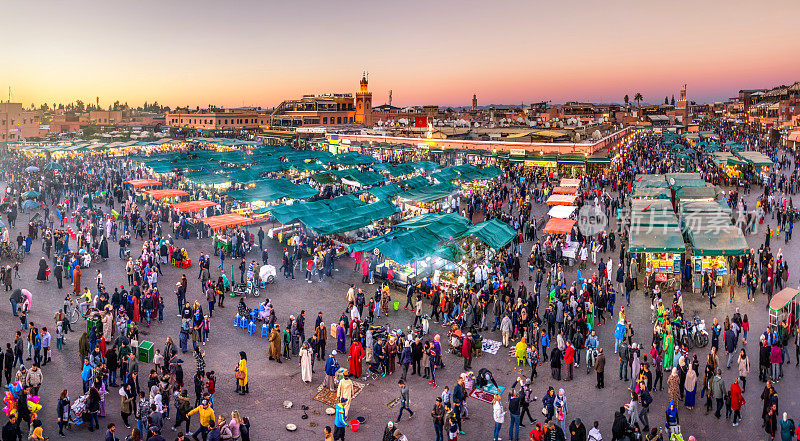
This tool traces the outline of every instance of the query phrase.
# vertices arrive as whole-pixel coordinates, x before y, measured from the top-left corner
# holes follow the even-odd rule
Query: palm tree
[[[630,102],[629,96],[627,93],[624,97],[624,100],[626,107],[629,105],[629,100]]]
[[[642,94],[637,92],[634,97],[634,101],[638,102],[637,103],[637,106],[640,107],[640,104],[643,99],[643,98]]]

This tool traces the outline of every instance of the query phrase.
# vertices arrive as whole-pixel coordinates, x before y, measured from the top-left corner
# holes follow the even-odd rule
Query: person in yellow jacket
[[[207,399],[203,399],[200,406],[193,409],[187,413],[187,418],[195,414],[199,414],[200,418],[200,427],[191,436],[196,440],[198,439],[198,435],[202,435],[202,439],[206,439],[207,435],[211,428],[210,424],[215,421],[215,414],[213,408],[210,407],[210,403]]]
[[[237,366],[236,370],[237,386],[237,393],[243,395],[249,392],[248,380],[247,363],[247,357],[245,351],[239,351],[240,359]]]

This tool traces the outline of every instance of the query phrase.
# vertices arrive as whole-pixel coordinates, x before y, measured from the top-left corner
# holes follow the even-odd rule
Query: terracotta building
[[[266,126],[268,122],[268,115],[264,111],[249,109],[232,109],[211,108],[194,111],[182,111],[170,112],[165,115],[165,124],[172,127],[177,127],[208,130],[245,129],[258,129]]]
[[[40,121],[39,117],[34,111],[24,110],[21,103],[0,102],[0,142],[4,142],[22,140],[26,138],[37,137],[40,135]]]

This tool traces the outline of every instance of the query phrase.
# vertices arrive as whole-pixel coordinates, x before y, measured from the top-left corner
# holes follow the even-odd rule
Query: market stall
[[[515,231],[505,223],[495,219],[471,226],[469,220],[456,213],[430,213],[418,216],[396,225],[394,230],[387,234],[351,244],[348,248],[348,252],[364,251],[379,261],[376,270],[377,276],[398,284],[417,283],[426,278],[430,278],[432,284],[450,287],[454,286],[460,272],[469,271],[471,267],[492,257],[497,251],[510,243],[515,235]]]
[[[202,220],[202,222],[207,224],[213,232],[222,229],[232,228],[253,223],[252,219],[233,213],[226,214],[209,217]]]
[[[154,199],[159,200],[169,198],[177,198],[189,195],[186,191],[175,189],[162,189],[160,190],[145,190],[144,193]]]
[[[565,219],[554,217],[550,218],[542,231],[546,234],[558,234],[569,235],[577,221],[572,219]]]
[[[548,205],[559,205],[570,206],[575,205],[575,202],[578,196],[574,195],[566,195],[552,194],[545,203]]]
[[[578,188],[580,185],[581,180],[579,179],[575,179],[565,178],[560,180],[559,186],[564,187],[571,187]]]
[[[724,276],[729,274],[729,268],[728,257],[745,254],[749,251],[749,247],[739,228],[732,225],[707,225],[700,222],[687,228],[687,236],[692,247],[693,288],[697,290],[702,288],[702,274],[716,269],[717,280],[715,282],[716,286],[722,287],[729,278]]]
[[[630,252],[637,256],[640,265],[645,269],[644,273],[647,281],[652,280],[659,283],[665,283],[676,288],[680,286],[682,255],[686,249],[683,237],[676,225],[666,226],[641,225],[631,229],[630,240]]]
[[[170,208],[176,210],[180,212],[193,213],[204,209],[208,207],[212,207],[218,205],[217,203],[209,200],[198,200],[194,201],[191,201],[175,203],[170,205]]]
[[[566,219],[570,218],[575,211],[576,211],[577,207],[573,206],[555,205],[548,211],[548,215],[554,218]]]
[[[788,287],[778,292],[770,299],[769,306],[769,325],[775,327],[779,327],[784,320],[787,324],[791,332],[795,332],[798,318],[798,313],[800,313],[800,300],[797,295],[800,294],[800,290]]]
[[[747,179],[752,180],[759,178],[763,179],[769,177],[769,169],[774,163],[770,158],[760,152],[752,151],[740,151],[735,153],[738,157],[746,163],[742,168],[746,175]]]
[[[555,194],[570,195],[574,195],[578,192],[576,187],[567,187],[557,186],[559,187],[554,187],[552,193]]]
[[[153,186],[158,186],[162,185],[162,182],[158,180],[144,179],[140,179],[136,180],[129,180],[124,183],[128,185],[135,189],[143,188]]]

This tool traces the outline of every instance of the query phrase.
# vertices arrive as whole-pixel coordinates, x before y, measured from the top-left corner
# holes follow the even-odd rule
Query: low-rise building
[[[235,130],[246,129],[253,130],[267,127],[269,118],[267,113],[259,109],[240,108],[230,109],[213,108],[192,111],[188,110],[178,110],[166,113],[165,118],[165,124],[171,127],[187,128],[205,130]]]
[[[22,103],[0,102],[0,142],[5,142],[23,140],[27,138],[36,137],[40,136],[40,119],[35,111],[23,109]]]

